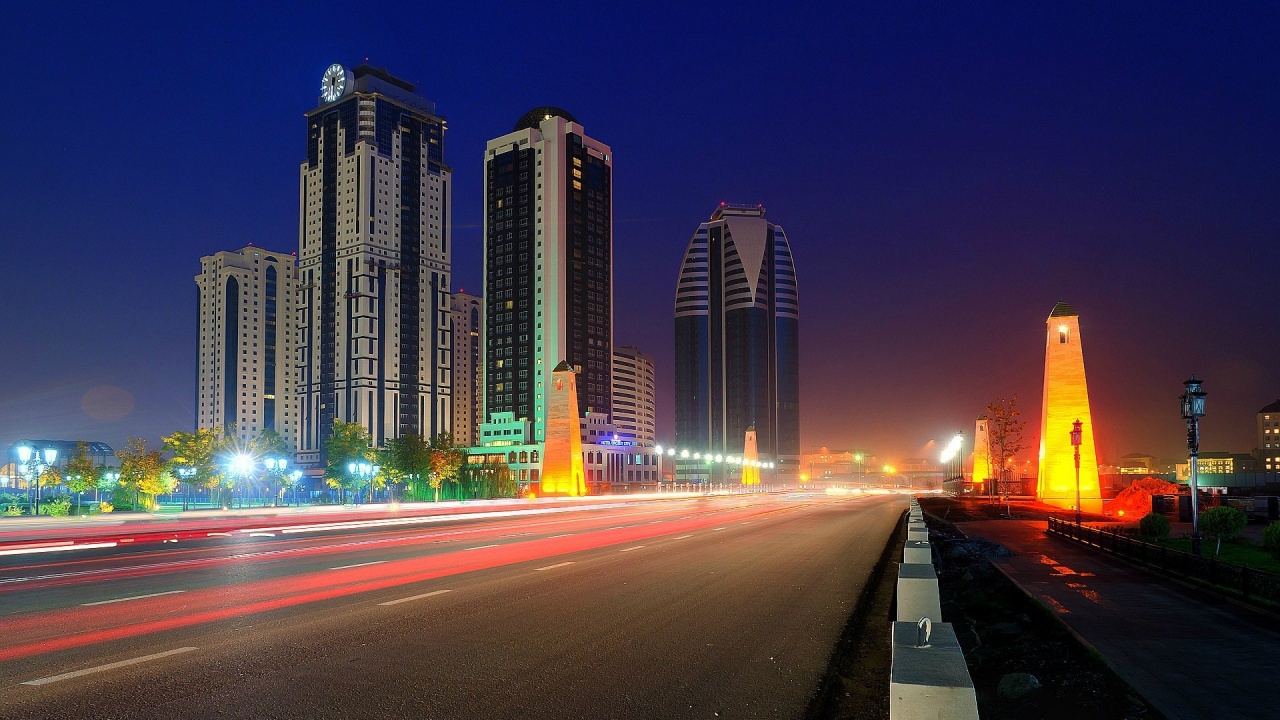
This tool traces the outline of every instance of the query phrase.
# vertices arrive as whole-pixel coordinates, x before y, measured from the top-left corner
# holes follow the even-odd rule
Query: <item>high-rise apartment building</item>
[[[443,163],[444,121],[431,102],[415,92],[414,86],[383,71],[363,64],[351,71],[334,63],[323,75],[318,106],[307,113],[307,157],[300,170],[299,331],[300,463],[323,463],[324,446],[335,419],[365,425],[377,446],[407,431],[429,436],[450,430],[453,414],[451,403],[450,266],[450,168]]]
[[[546,441],[548,396],[554,369],[564,360],[575,372],[579,412],[611,414],[612,318],[612,155],[609,147],[587,136],[582,126],[566,110],[540,106],[521,117],[513,131],[488,142],[485,155],[485,365],[485,414],[512,413],[515,419],[531,421],[532,443]]]
[[[792,252],[782,228],[766,220],[764,206],[721,204],[693,235],[683,259],[675,297],[676,397],[676,441],[683,446],[707,449],[715,453],[742,454],[746,431],[754,425],[761,460],[776,460],[779,478],[797,476],[800,457],[798,355],[798,293]]]
[[[199,291],[199,352],[197,376],[196,427],[200,429],[235,428],[235,435],[245,442],[266,430],[276,430],[292,448],[296,442],[297,398],[295,391],[296,292],[297,272],[293,255],[248,246],[237,251],[225,251],[201,258],[201,272],[195,278]]]
[[[483,400],[482,348],[480,340],[482,325],[483,302],[480,297],[461,291],[452,294],[450,299],[453,345],[452,393],[454,414],[452,434],[456,445],[479,446],[479,428],[483,419],[482,412]]]
[[[653,358],[633,346],[614,347],[612,376],[613,388],[612,398],[613,424],[620,433],[633,437],[639,446],[654,447],[656,440],[656,430],[655,367]]]

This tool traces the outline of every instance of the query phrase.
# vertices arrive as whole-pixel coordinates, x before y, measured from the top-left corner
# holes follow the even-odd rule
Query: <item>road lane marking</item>
[[[640,545],[620,550],[620,552],[629,552],[635,550],[641,549],[645,547],[645,545]]]
[[[24,682],[21,684],[33,686],[39,686],[123,667],[197,650],[197,647],[183,647],[175,649],[130,659],[57,675]]]
[[[543,539],[552,539],[570,536],[575,533],[564,533],[557,535],[549,536]]]
[[[477,546],[463,549],[465,551],[475,550],[496,547],[499,545],[497,544],[486,544],[488,545]]]
[[[402,603],[426,598],[446,593],[452,592],[452,590],[447,589],[443,589],[422,594],[399,599],[380,603],[377,603],[381,606],[390,606]]]
[[[249,534],[250,537],[275,537],[275,533],[263,532],[254,532]]]
[[[619,526],[615,526],[607,528],[605,529],[608,530],[621,529],[626,527],[628,526],[622,525],[617,525]]]
[[[388,561],[373,561],[328,568],[331,570],[337,570],[354,568],[375,565],[387,562]]]
[[[83,603],[82,606],[93,606],[117,603],[122,602],[140,599],[163,596],[182,593],[187,591],[181,590],[170,591],[147,594],[114,599],[110,600],[92,602],[88,603]]]
[[[37,547],[15,548],[0,550],[0,556],[31,554],[67,551],[75,550],[116,547],[117,542],[101,542],[99,543],[87,543]]]
[[[568,561],[543,567],[537,568],[536,567],[535,571],[542,571],[554,569],[574,564],[575,561]]]
[[[726,527],[724,526],[720,526],[722,527],[712,528],[712,531],[717,531],[726,529]]]
[[[687,534],[672,539],[677,540],[687,539],[693,535]]]
[[[230,537],[232,534],[225,532],[210,532],[206,535],[209,537]]]

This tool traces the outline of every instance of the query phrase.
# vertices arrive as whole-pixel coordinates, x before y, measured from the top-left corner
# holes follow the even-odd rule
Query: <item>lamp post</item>
[[[56,448],[47,447],[42,450],[44,464],[36,463],[35,471],[34,515],[39,515],[41,496],[41,477],[46,467],[52,467],[57,458],[58,452]],[[29,463],[37,456],[33,447],[24,445],[17,448],[19,459],[28,470],[27,475],[29,486],[31,479]]]
[[[287,459],[282,457],[272,456],[264,457],[264,466],[268,473],[283,476],[287,465]],[[277,498],[273,497],[273,506],[277,506]]]
[[[295,506],[300,506],[298,495],[299,487],[300,489],[301,479],[303,474],[301,470],[294,469],[291,474]]]
[[[370,505],[373,503],[373,483],[372,478],[376,475],[379,470],[379,466],[364,462],[349,462],[348,467],[349,473],[359,479],[363,480],[367,479],[369,482],[370,493],[369,498]]]
[[[230,470],[232,475],[241,478],[240,507],[243,507],[243,503],[245,492],[243,484],[244,479],[253,471],[255,463],[251,456],[243,454],[238,454],[233,457],[230,464]]]
[[[197,472],[196,468],[188,466],[178,467],[178,476],[182,479],[184,486],[184,494],[183,511],[185,512],[189,509],[190,487],[191,483]]]
[[[30,463],[32,459],[34,452],[33,448],[27,445],[22,445],[16,448],[21,466],[20,473],[26,477],[28,484],[28,493],[31,492],[31,468]],[[38,498],[38,479],[37,481],[36,497]],[[37,499],[36,510],[38,515],[38,501]]]
[[[1070,434],[1071,443],[1074,449],[1074,457],[1076,488],[1075,513],[1077,526],[1081,525],[1081,502],[1080,479],[1080,447],[1082,439],[1082,423],[1078,418],[1073,424],[1073,428]]]
[[[1202,389],[1202,381],[1193,374],[1184,384],[1186,391],[1181,397],[1181,416],[1187,423],[1187,441],[1190,458],[1190,480],[1192,523],[1192,553],[1198,556],[1201,554],[1201,538],[1198,526],[1198,459],[1199,435],[1198,418],[1205,416],[1205,399],[1207,395]]]

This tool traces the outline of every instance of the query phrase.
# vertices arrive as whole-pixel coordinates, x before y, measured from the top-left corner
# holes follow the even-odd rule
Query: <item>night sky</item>
[[[1018,393],[1034,444],[1038,429],[1046,316],[1059,299],[1078,309],[1101,460],[1136,451],[1170,458],[1185,450],[1177,398],[1189,373],[1200,373],[1209,394],[1202,449],[1248,452],[1256,410],[1280,396],[1280,330],[1276,297],[1280,225],[1280,12],[1274,3],[1171,7],[1161,3],[834,3],[823,11],[792,3],[727,3],[716,9],[646,3],[356,3],[306,2],[264,14],[259,3],[74,4],[9,2],[0,13],[6,103],[0,115],[0,237],[7,261],[0,287],[0,445],[25,436],[122,442],[126,435],[158,436],[193,425],[197,273],[201,256],[251,243],[276,251],[297,251],[298,166],[305,158],[304,112],[315,106],[324,67],[369,61],[415,83],[449,121],[444,158],[454,167],[454,289],[481,290],[482,147],[535,105],[561,105],[615,152],[615,343],[638,345],[658,358],[660,439],[673,438],[673,295],[679,260],[691,235],[719,202],[762,203],[788,233],[796,259],[801,304],[802,444],[868,448],[886,460],[920,454],[929,440],[967,432],[987,401]]]

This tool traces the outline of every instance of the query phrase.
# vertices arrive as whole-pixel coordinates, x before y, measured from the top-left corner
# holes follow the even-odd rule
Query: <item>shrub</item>
[[[55,499],[43,501],[40,505],[39,514],[52,517],[65,517],[69,515],[71,504],[70,499],[66,497],[60,497]]]
[[[99,505],[101,513],[109,513],[113,511],[114,507],[111,502],[105,501],[100,501]]]
[[[24,509],[15,503],[14,503],[4,507],[3,514],[5,516],[14,517],[24,515]]]
[[[1170,524],[1168,519],[1163,514],[1152,512],[1144,516],[1139,523],[1139,531],[1143,536],[1157,540],[1162,540],[1168,537],[1170,532]]]
[[[1247,523],[1247,516],[1244,511],[1228,506],[1220,506],[1207,509],[1199,517],[1199,528],[1203,534],[1216,541],[1215,558],[1218,554],[1223,540],[1230,540],[1241,534]]]
[[[1265,549],[1276,559],[1280,560],[1280,522],[1273,522],[1264,529],[1263,534],[1263,541]]]

